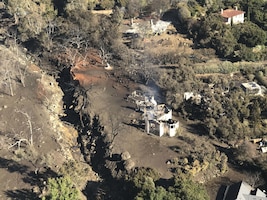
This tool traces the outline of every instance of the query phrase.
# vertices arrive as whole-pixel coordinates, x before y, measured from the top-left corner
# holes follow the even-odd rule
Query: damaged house
[[[154,96],[147,96],[141,93],[134,91],[128,98],[134,101],[134,102],[136,106],[136,110],[142,112],[143,119],[145,122],[145,131],[148,133],[153,133],[161,137],[162,136],[166,134],[170,137],[174,137],[179,127],[179,122],[175,120],[172,119],[172,110],[169,108],[164,104],[159,104],[155,101]]]

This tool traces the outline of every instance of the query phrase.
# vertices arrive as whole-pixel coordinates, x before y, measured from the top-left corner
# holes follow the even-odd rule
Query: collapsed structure
[[[145,131],[148,133],[153,133],[161,137],[165,134],[166,134],[171,137],[174,137],[179,127],[179,122],[175,120],[172,119],[172,110],[169,108],[164,104],[157,104],[156,100],[155,100],[153,95],[149,96],[147,96],[140,92],[135,91],[130,95],[127,97],[135,103],[136,107],[136,111],[141,111],[142,113],[143,119],[145,123]]]

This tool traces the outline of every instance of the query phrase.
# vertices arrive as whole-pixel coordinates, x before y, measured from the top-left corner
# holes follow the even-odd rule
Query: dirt
[[[25,58],[23,54],[13,55],[12,50],[0,45],[1,56],[2,54],[1,64],[9,62],[10,80],[4,76],[8,73],[4,71],[4,66],[1,70],[0,77],[1,88],[0,93],[0,186],[0,199],[32,199],[41,194],[41,189],[45,187],[44,182],[48,177],[56,177],[63,163],[71,160],[75,160],[79,163],[83,163],[82,157],[72,150],[72,147],[78,146],[77,141],[77,131],[71,126],[61,121],[60,117],[64,115],[62,98],[63,93],[55,78],[47,74],[37,66],[31,63]],[[80,189],[84,188],[88,180],[99,181],[99,177],[92,170],[85,176],[87,180],[83,180]],[[23,72],[24,77],[19,76],[18,71]],[[10,89],[12,86],[12,94]],[[85,167],[91,167],[87,165]]]

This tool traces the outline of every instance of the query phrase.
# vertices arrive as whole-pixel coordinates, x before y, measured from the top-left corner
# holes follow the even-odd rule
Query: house
[[[244,23],[244,13],[246,12],[237,9],[237,7],[234,8],[236,9],[229,9],[223,10],[222,8],[221,12],[221,16],[223,17],[225,23],[231,25],[233,24]]]
[[[262,191],[260,189],[251,187],[249,184],[243,181],[236,183],[229,186],[222,186],[219,191],[217,195],[216,200],[267,200],[266,194]]]
[[[245,92],[246,94],[253,95],[262,95],[263,91],[262,93],[262,87],[255,82],[250,82],[246,83],[242,83],[241,86],[241,87]]]

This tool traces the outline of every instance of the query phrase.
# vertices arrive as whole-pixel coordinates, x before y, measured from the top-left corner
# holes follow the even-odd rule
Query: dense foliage
[[[182,174],[172,179],[172,186],[168,187],[167,189],[157,183],[158,177],[157,172],[151,169],[140,168],[139,170],[132,175],[131,180],[134,184],[135,188],[137,188],[138,192],[135,198],[137,200],[174,200],[172,199],[181,200],[196,200],[194,199],[203,200],[208,200],[209,198],[203,186],[193,181],[191,176]]]
[[[47,184],[49,194],[45,197],[44,196],[43,200],[78,200],[80,199],[78,191],[75,187],[73,183],[71,181],[70,177],[61,177],[57,178],[49,178],[48,181],[48,186]]]

